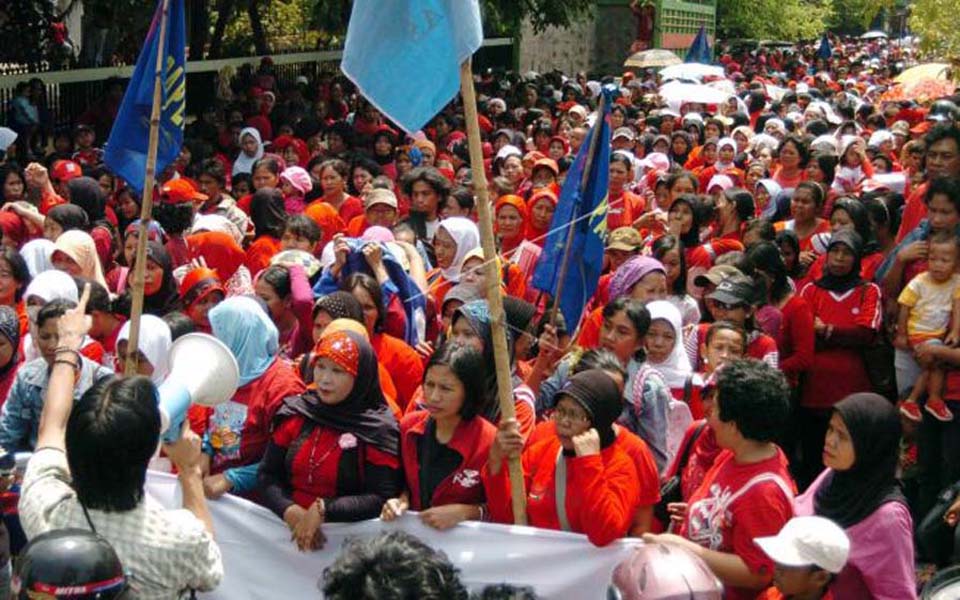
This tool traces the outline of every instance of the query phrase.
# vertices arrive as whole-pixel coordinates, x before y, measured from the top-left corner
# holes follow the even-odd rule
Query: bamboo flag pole
[[[571,215],[570,221],[567,225],[567,237],[558,277],[557,286],[553,298],[553,304],[548,321],[551,325],[556,326],[556,319],[558,312],[559,304],[568,270],[570,256],[578,215],[575,207]],[[604,118],[605,96],[601,93],[597,112],[598,116],[592,132],[589,146],[583,169],[579,186],[578,206],[582,202],[598,146],[598,142],[600,135],[600,129],[602,125],[598,120]],[[566,323],[568,329],[577,327],[577,324]]]
[[[507,341],[504,312],[500,289],[493,229],[492,213],[484,167],[474,86],[470,58],[461,64],[460,75],[461,93],[463,100],[468,140],[473,186],[477,201],[481,242],[485,259],[486,281],[486,292],[491,318],[491,327],[501,419],[515,419],[512,379]],[[527,521],[523,474],[519,457],[512,457],[507,462],[511,484],[511,498],[515,524],[525,525]]]
[[[144,300],[144,280],[148,231],[152,215],[161,110],[165,41],[169,7],[169,0],[164,0],[159,27],[153,101],[151,113],[143,197],[141,208],[139,234],[133,270],[131,274],[132,280],[132,303],[130,317],[130,326],[124,374],[130,376],[137,373],[139,333]]]

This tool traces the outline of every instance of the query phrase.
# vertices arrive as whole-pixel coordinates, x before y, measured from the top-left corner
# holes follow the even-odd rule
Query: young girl
[[[775,223],[776,231],[790,230],[795,232],[799,241],[799,247],[800,251],[799,262],[804,268],[808,268],[815,260],[818,254],[815,250],[813,238],[820,233],[826,233],[830,231],[830,224],[826,219],[820,218],[824,200],[824,194],[822,189],[818,184],[811,182],[802,182],[795,188],[790,204],[791,219]]]
[[[669,293],[667,300],[677,308],[681,315],[684,327],[697,324],[700,320],[700,313],[697,301],[687,293],[687,276],[686,253],[683,243],[675,235],[664,235],[656,240],[653,245],[653,256],[662,263],[666,270],[667,286]]]
[[[312,190],[313,186],[312,180],[306,170],[298,166],[294,166],[286,168],[280,175],[280,184],[284,199],[284,203],[286,212],[291,215],[297,215],[302,213],[306,205],[305,198],[308,193]]]
[[[856,192],[859,183],[865,179],[873,177],[874,173],[873,166],[866,155],[864,140],[857,135],[846,135],[841,140],[840,163],[831,187],[836,192],[840,194]]]
[[[647,306],[651,316],[651,324],[644,338],[644,345],[648,364],[659,371],[674,398],[682,401],[689,406],[689,413],[696,418],[701,418],[703,414],[699,396],[699,388],[702,382],[698,376],[694,373],[684,348],[683,331],[680,325],[679,313],[673,305],[664,301],[654,301]]]
[[[639,255],[633,257],[621,265],[610,279],[608,303],[622,297],[636,299],[643,304],[655,300],[662,300],[668,298],[667,277],[664,265],[653,257]],[[584,320],[577,343],[584,348],[592,348],[598,346],[601,339],[600,333],[604,319],[602,315],[605,307],[598,307]]]
[[[264,153],[263,144],[258,130],[252,127],[241,130],[239,137],[241,152],[233,164],[232,175],[236,175],[246,173],[248,174],[252,172],[253,164],[262,157]]]

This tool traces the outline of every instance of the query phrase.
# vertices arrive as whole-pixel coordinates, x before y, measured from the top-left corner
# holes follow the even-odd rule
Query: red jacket
[[[611,444],[598,455],[565,458],[567,479],[565,509],[571,530],[578,533],[584,533],[594,545],[603,546],[627,534],[639,501],[638,476],[632,461],[619,444]],[[530,526],[557,530],[561,529],[556,507],[555,472],[558,454],[561,449],[559,439],[552,437],[527,447],[521,456],[527,497],[527,515]],[[485,465],[482,475],[491,517],[495,522],[514,523],[511,501],[511,489],[507,467],[504,463],[497,474],[491,474]]]
[[[484,489],[479,477],[496,434],[496,428],[483,418],[476,417],[469,420],[461,420],[447,445],[464,458],[458,468],[444,479],[435,489],[430,500],[430,507],[450,504],[481,504],[484,500]],[[409,501],[411,510],[423,510],[420,500],[418,441],[425,434],[429,418],[428,411],[416,411],[405,416],[400,424],[402,465],[404,470],[406,484],[410,495]]]

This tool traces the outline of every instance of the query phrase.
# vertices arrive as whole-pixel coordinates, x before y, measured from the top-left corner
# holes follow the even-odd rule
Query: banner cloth
[[[438,531],[421,524],[413,513],[389,523],[373,520],[348,524],[332,523],[322,525],[327,541],[323,550],[301,554],[291,540],[287,526],[270,511],[244,499],[226,495],[210,504],[217,539],[224,559],[225,577],[216,591],[198,597],[214,600],[225,599],[274,600],[278,598],[322,598],[317,584],[324,569],[333,562],[347,537],[372,537],[381,532],[401,528],[418,537],[430,546],[443,552],[461,571],[462,580],[472,590],[478,590],[489,584],[504,583],[533,586],[541,598],[572,599],[604,598],[613,568],[628,555],[639,540],[620,540],[604,548],[594,547],[584,535],[527,527],[474,522],[463,523],[447,531]],[[182,508],[180,488],[174,475],[150,471],[147,480],[147,494],[168,508]]]

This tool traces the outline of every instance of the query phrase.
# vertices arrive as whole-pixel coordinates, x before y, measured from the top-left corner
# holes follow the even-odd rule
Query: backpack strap
[[[704,430],[707,423],[704,421],[697,425],[681,452],[677,465],[677,474],[680,474],[687,465],[692,448]]]
[[[693,374],[687,376],[684,384],[683,395],[683,402],[689,406],[690,400],[692,396],[693,378]]]

